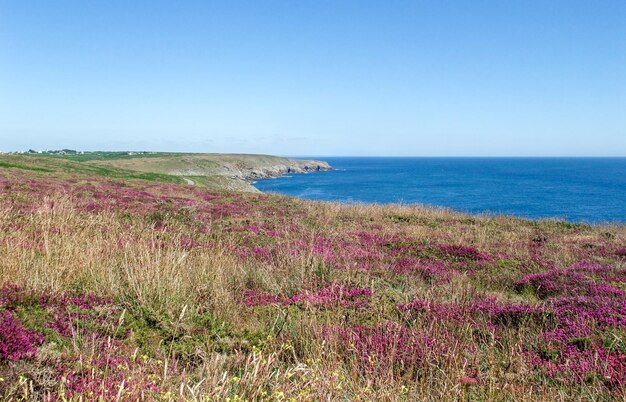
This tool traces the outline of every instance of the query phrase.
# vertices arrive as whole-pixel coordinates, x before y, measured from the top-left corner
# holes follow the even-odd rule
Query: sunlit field
[[[626,228],[622,226],[586,226],[557,221],[532,221],[503,217],[478,217],[418,206],[341,205],[259,194],[226,193],[180,184],[23,169],[9,166],[0,168],[0,398],[16,400],[299,400],[620,400],[626,397]]]

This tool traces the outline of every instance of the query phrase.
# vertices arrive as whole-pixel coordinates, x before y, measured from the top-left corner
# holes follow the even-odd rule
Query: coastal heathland
[[[618,400],[626,397],[626,228],[622,225],[590,226],[555,220],[534,221],[498,216],[471,216],[437,208],[391,205],[344,205],[186,184],[201,163],[186,155],[183,168],[138,168],[139,159],[163,167],[162,155],[118,159],[13,155],[0,157],[0,398],[18,400],[415,400]]]

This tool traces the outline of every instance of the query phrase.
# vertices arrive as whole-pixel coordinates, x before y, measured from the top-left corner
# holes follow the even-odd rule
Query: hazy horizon
[[[163,1],[111,2],[0,2],[0,151],[57,149],[237,153],[282,155],[472,157],[626,157],[626,1],[591,3],[581,1],[527,2],[324,2],[186,2],[182,5]]]
[[[626,155],[605,156],[573,155],[560,156],[558,155],[457,155],[301,155],[257,153],[239,152],[184,151],[159,151],[143,149],[127,149],[95,150],[77,149],[67,148],[45,149],[38,149],[28,148],[30,149],[8,150],[0,150],[0,153],[21,153],[26,154],[32,151],[45,153],[55,151],[61,151],[65,149],[78,152],[96,153],[100,152],[105,153],[124,153],[128,152],[139,153],[143,152],[148,153],[152,153],[175,154],[179,153],[190,154],[209,154],[260,155],[275,156],[287,158],[302,159],[341,158],[468,158],[485,159],[496,158],[539,159],[548,159],[552,158],[557,159],[601,159],[605,158],[624,159]]]

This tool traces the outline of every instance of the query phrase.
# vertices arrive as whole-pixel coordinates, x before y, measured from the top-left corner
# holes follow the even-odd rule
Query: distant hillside
[[[189,181],[204,183],[206,178],[221,179],[226,185],[230,190],[258,191],[247,182],[258,179],[276,177],[286,173],[303,173],[321,170],[329,170],[333,168],[325,161],[301,160],[265,155],[229,154],[165,154],[156,157],[144,158],[111,159],[92,162],[97,165],[118,168],[133,171],[156,173],[185,177]]]
[[[249,182],[253,180],[280,176],[285,173],[303,173],[333,169],[330,165],[323,161],[293,159],[266,155],[229,154],[150,153],[142,152],[96,152],[82,153],[74,151],[70,153],[64,152],[48,151],[42,154],[36,153],[0,155],[0,167],[17,167],[22,169],[55,172],[78,173],[115,177],[162,181],[201,186],[217,190],[224,190],[258,192]]]

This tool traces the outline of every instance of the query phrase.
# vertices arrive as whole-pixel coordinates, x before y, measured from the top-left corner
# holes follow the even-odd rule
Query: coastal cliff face
[[[332,170],[332,168],[326,161],[308,160],[285,159],[267,164],[255,165],[243,163],[239,163],[232,165],[229,164],[223,165],[220,174],[229,178],[231,182],[227,184],[229,189],[234,190],[252,192],[261,192],[250,183],[256,180],[274,178],[287,174],[293,173],[298,174]],[[191,172],[195,174],[201,172]]]
[[[311,160],[298,160],[290,159],[283,163],[270,166],[264,166],[252,168],[245,168],[241,169],[241,178],[248,181],[252,180],[263,179],[278,177],[284,174],[291,173],[308,173],[316,171],[325,171],[332,170],[332,168],[327,162]]]

